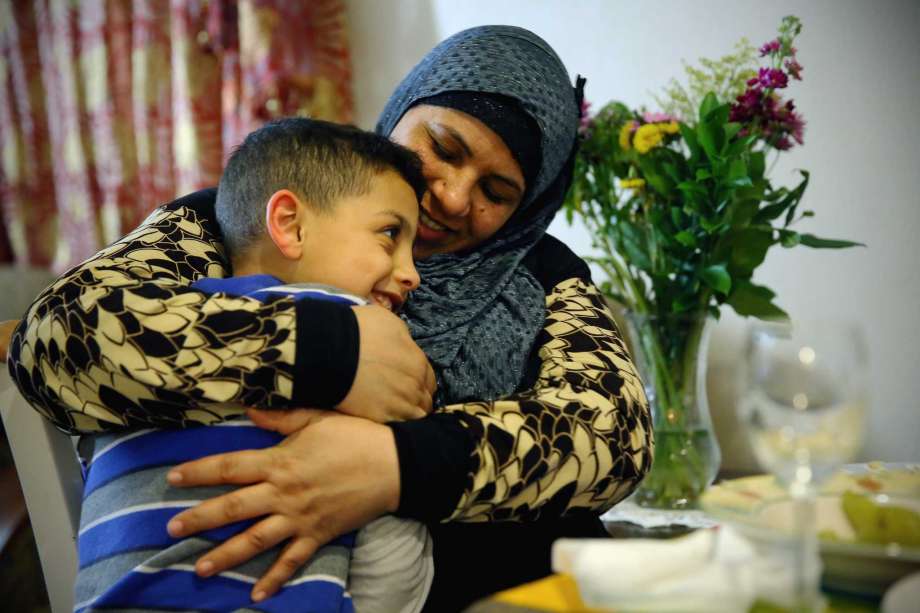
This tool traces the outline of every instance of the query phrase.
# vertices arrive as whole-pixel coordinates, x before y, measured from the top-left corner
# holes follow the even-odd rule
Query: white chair
[[[70,437],[57,430],[33,410],[11,382],[5,363],[0,362],[0,413],[10,445],[29,515],[39,554],[50,603],[53,613],[71,613],[73,609],[74,583],[78,566],[76,544],[83,486],[82,474]]]

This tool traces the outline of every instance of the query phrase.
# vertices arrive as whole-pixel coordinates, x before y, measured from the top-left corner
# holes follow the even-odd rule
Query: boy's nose
[[[401,266],[396,269],[395,274],[396,280],[400,287],[407,293],[417,289],[420,283],[420,276],[411,259],[410,258],[408,263]]]

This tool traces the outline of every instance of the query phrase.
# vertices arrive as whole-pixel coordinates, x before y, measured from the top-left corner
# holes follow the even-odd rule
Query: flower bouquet
[[[705,403],[705,332],[707,319],[719,317],[719,307],[725,303],[741,315],[767,319],[787,317],[774,301],[775,293],[751,279],[772,246],[840,248],[858,244],[850,241],[824,239],[795,229],[796,224],[814,213],[798,208],[809,181],[809,172],[800,169],[801,180],[792,187],[774,185],[768,177],[768,159],[803,143],[804,123],[792,100],[785,100],[780,93],[803,76],[793,43],[802,28],[799,19],[789,16],[782,20],[778,36],[756,51],[743,39],[733,53],[718,60],[701,60],[702,68],[687,67],[688,86],[673,81],[657,101],[662,112],[636,111],[619,102],[610,102],[594,116],[582,118],[580,150],[575,160],[574,179],[565,206],[569,222],[576,216],[586,224],[600,257],[588,258],[607,275],[600,285],[603,292],[625,307],[632,345],[653,411],[656,445],[653,467],[635,495],[640,505],[676,508],[690,506],[715,477],[720,459]]]

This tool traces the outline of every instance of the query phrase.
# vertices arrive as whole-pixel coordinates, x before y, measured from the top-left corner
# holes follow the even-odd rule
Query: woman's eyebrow
[[[434,124],[440,129],[448,133],[464,151],[466,155],[472,157],[473,153],[466,141],[458,131],[452,127],[441,123]]]

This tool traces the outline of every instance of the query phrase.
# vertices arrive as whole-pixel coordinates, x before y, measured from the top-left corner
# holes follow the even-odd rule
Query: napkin
[[[756,542],[748,539],[729,526],[700,530],[671,540],[636,539],[562,539],[554,543],[552,555],[553,570],[573,575],[585,605],[595,608],[610,608],[623,613],[630,611],[667,611],[746,612],[759,597],[779,605],[790,605],[794,587],[794,543],[790,541]],[[806,566],[816,579],[820,572],[820,562],[816,552]]]

